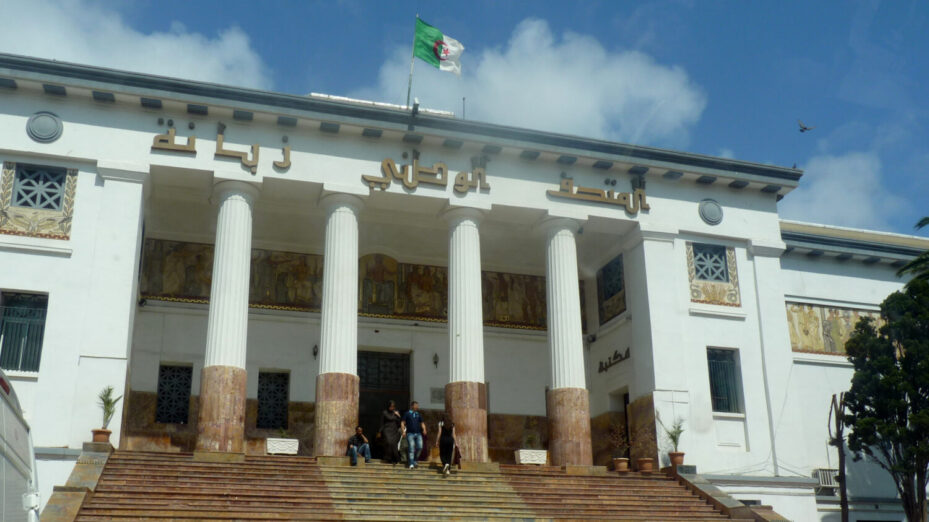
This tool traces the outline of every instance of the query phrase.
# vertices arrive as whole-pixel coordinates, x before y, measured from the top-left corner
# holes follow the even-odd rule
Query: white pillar
[[[214,186],[214,199],[219,201],[204,366],[201,372],[201,385],[199,401],[197,451],[245,453],[244,433],[246,397],[246,356],[252,225],[252,206],[259,193],[255,186],[243,182],[227,180]]]
[[[579,278],[575,234],[579,227],[578,223],[571,219],[556,218],[542,224],[547,231],[546,260],[547,315],[552,377],[552,388],[547,392],[546,400],[549,422],[549,448],[552,464],[557,466],[574,465],[588,466],[592,464],[592,451],[590,430],[589,397],[586,388],[584,363]]]
[[[450,354],[450,382],[446,385],[445,404],[447,413],[455,424],[456,438],[464,461],[488,462],[486,386],[484,380],[484,369],[482,293],[479,224],[483,214],[480,210],[468,208],[455,208],[446,212],[445,217],[449,223],[449,282],[448,323]]]
[[[450,227],[449,244],[448,323],[450,354],[450,382],[466,381],[484,383],[484,373],[483,323],[480,244],[479,225],[483,214],[480,210],[465,208],[459,208],[448,211],[445,215]]]
[[[576,221],[568,219],[555,219],[545,224],[547,231],[546,263],[547,271],[546,283],[548,308],[547,313],[548,334],[551,352],[552,389],[567,388],[586,388],[583,351],[583,339],[579,290],[579,278],[575,234],[579,227]]]
[[[258,189],[252,185],[237,181],[222,181],[214,187],[214,198],[219,202],[210,298],[206,349],[204,367],[215,366],[227,366],[245,368],[252,229],[252,205],[258,194]]]
[[[348,438],[354,433],[358,420],[359,379],[357,375],[358,254],[358,214],[364,202],[357,196],[345,194],[330,194],[322,198],[320,203],[327,211],[325,235],[319,371],[316,381],[316,409],[314,443],[314,453],[319,456],[344,456]]]
[[[333,194],[324,197],[320,203],[327,211],[325,234],[322,303],[321,310],[321,329],[319,374],[336,372],[357,375],[357,324],[358,302],[358,214],[364,202],[356,196],[344,194]]]

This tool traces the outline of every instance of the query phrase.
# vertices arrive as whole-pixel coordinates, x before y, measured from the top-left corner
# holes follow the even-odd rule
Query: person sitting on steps
[[[409,447],[408,450],[408,462],[410,470],[415,468],[417,459],[423,448],[423,438],[426,434],[427,430],[421,414],[419,412],[419,407],[418,402],[413,401],[408,411],[403,416],[401,423],[401,427],[405,432]]]
[[[347,454],[351,459],[351,466],[357,466],[357,458],[360,453],[364,457],[365,463],[369,463],[371,459],[371,454],[368,440],[363,433],[363,428],[357,425],[355,434],[349,440]]]

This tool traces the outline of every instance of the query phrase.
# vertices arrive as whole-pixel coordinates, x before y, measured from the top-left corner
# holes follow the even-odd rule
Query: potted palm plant
[[[678,466],[683,464],[684,458],[684,452],[679,452],[679,445],[681,436],[685,430],[683,426],[684,422],[681,417],[676,418],[670,427],[666,426],[658,416],[658,421],[662,428],[673,450],[668,453],[670,464],[672,471],[676,470]]]
[[[112,431],[107,428],[116,410],[116,405],[122,397],[113,397],[115,389],[111,386],[107,386],[98,394],[99,404],[101,407],[103,415],[103,421],[102,428],[92,430],[93,438],[93,442],[108,443]]]

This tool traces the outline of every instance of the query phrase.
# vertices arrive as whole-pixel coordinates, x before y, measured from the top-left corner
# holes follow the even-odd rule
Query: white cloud
[[[732,149],[726,148],[725,147],[718,150],[717,156],[723,158],[730,159],[734,159],[735,157],[734,151]]]
[[[57,2],[45,0],[3,0],[0,10],[0,19],[5,21],[0,51],[5,52],[160,75],[261,88],[271,88],[272,82],[262,59],[252,47],[247,35],[237,27],[226,28],[213,38],[188,30],[176,21],[167,32],[142,33],[127,25],[118,12],[86,0],[68,0]]]
[[[569,32],[557,39],[545,21],[527,18],[516,27],[509,41],[501,48],[489,48],[480,53],[466,49],[462,57],[463,71],[461,78],[433,69],[421,61],[417,62],[413,90],[424,107],[450,110],[461,115],[463,96],[467,98],[466,118],[562,133],[637,143],[682,146],[687,144],[689,128],[697,122],[706,104],[706,96],[681,67],[659,64],[649,55],[634,51],[608,51],[593,37]],[[352,92],[351,96],[401,104],[405,102],[409,67],[409,49],[397,49],[381,68],[377,85]]]
[[[779,206],[780,215],[784,218],[834,225],[860,228],[892,230],[891,219],[893,215],[907,212],[910,206],[907,200],[890,192],[886,186],[879,157],[873,153],[854,152],[838,156],[824,155],[813,157],[804,167],[804,174],[799,187],[784,197]]]

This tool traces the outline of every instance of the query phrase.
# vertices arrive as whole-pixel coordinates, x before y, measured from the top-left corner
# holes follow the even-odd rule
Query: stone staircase
[[[570,519],[682,521],[730,520],[665,474],[626,474],[568,475],[562,468],[508,465],[453,472],[448,478],[426,465],[414,470],[377,463],[354,467],[326,464],[309,457],[247,456],[243,462],[205,462],[194,460],[191,454],[153,453],[118,451],[110,455],[92,492],[83,502],[76,520],[126,519],[284,519],[351,520],[520,519]]]

